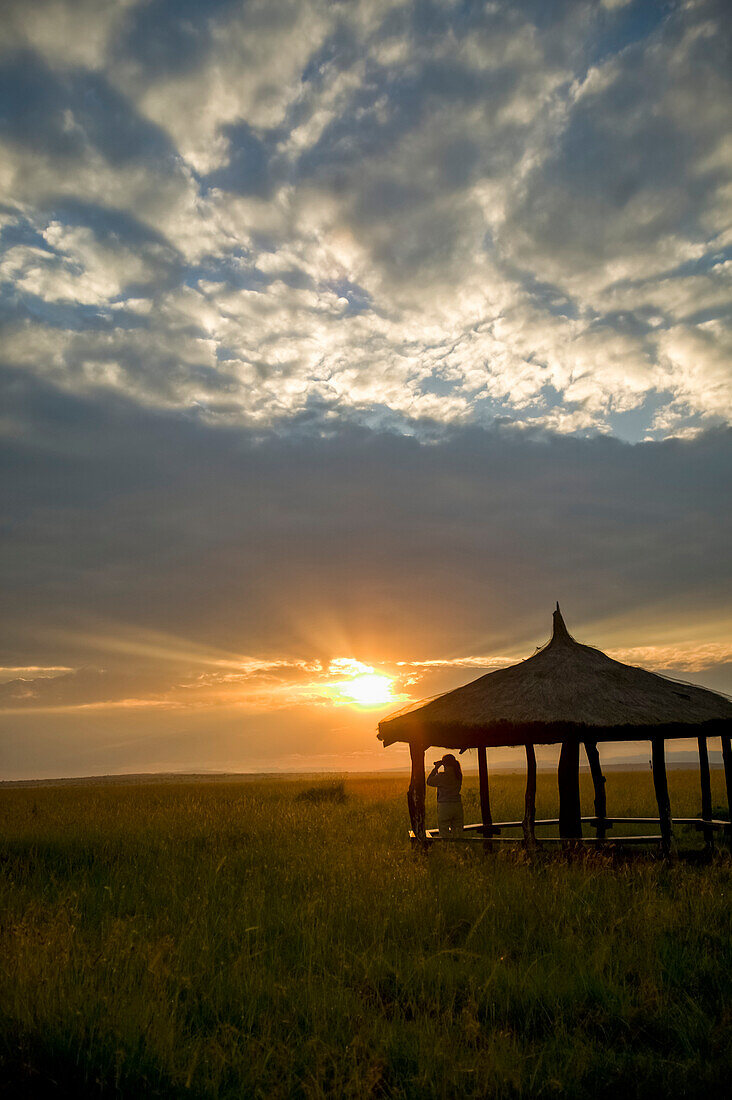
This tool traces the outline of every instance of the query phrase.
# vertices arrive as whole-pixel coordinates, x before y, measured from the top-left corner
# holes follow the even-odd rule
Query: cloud
[[[729,369],[732,346],[732,334],[721,322],[709,321],[695,326],[675,326],[665,331],[659,343],[659,350],[668,371],[668,387],[674,394],[675,401],[679,406],[719,413],[723,417],[732,403],[732,374]]]
[[[728,320],[729,244],[725,237],[731,160],[723,106],[730,96],[723,8],[709,0],[690,6],[552,5],[551,15],[534,3],[409,8],[393,4],[169,4],[82,5],[90,30],[87,52],[71,44],[78,10],[60,2],[12,7],[2,58],[2,184],[9,201],[1,245],[7,356],[70,390],[113,389],[144,404],[204,409],[210,418],[270,425],[300,416],[352,416],[412,433],[427,421],[489,424],[497,415],[567,433],[631,431],[634,438],[681,434],[730,419],[729,391],[722,376]]]
[[[651,646],[616,649],[609,651],[610,656],[622,662],[662,671],[671,669],[689,673],[696,673],[714,666],[732,663],[732,646],[721,643],[698,646]]]
[[[227,143],[221,129],[242,119],[257,127],[272,127],[281,122],[291,101],[296,97],[302,71],[312,53],[320,47],[333,21],[330,5],[305,1],[294,6],[284,0],[255,0],[244,8],[224,1],[208,5],[186,4],[184,13],[178,4],[159,2],[135,10],[134,23],[116,65],[117,80],[136,101],[142,113],[166,131],[182,154],[198,173],[211,172],[224,162]]]
[[[128,12],[136,0],[117,0],[113,3],[101,3],[97,0],[33,0],[32,4],[24,0],[5,0],[0,35],[0,52],[31,49],[52,62],[65,66],[77,66],[92,69],[100,69],[108,58],[110,43],[123,25]]]
[[[15,680],[20,681],[25,681],[49,677],[54,678],[63,674],[72,672],[73,670],[64,666],[53,666],[48,668],[44,668],[39,666],[14,666],[10,667],[0,667],[0,684]]]
[[[139,249],[126,248],[118,242],[102,242],[90,227],[65,225],[57,221],[52,221],[42,230],[43,248],[20,244],[8,249],[0,262],[0,280],[13,284],[16,291],[49,302],[63,301],[83,305],[107,305],[126,291],[142,292],[159,273],[160,265],[148,262]]]
[[[566,600],[569,619],[595,628],[623,612],[625,628],[602,626],[605,645],[660,644],[646,628],[672,613],[708,622],[707,644],[722,640],[721,593],[729,586],[727,482],[719,474],[729,460],[729,432],[712,433],[695,440],[628,446],[611,439],[562,439],[511,429],[454,428],[433,444],[339,423],[326,436],[313,435],[308,420],[289,434],[213,424],[198,415],[147,412],[109,397],[72,397],[13,373],[6,376],[4,404],[15,427],[5,438],[5,511],[10,523],[5,550],[4,621],[15,638],[12,665],[108,666],[113,653],[91,662],[97,636],[158,630],[216,648],[216,658],[248,652],[258,658],[314,661],[350,653],[360,660],[426,660],[473,654],[506,654],[506,647],[544,641],[543,617],[557,598]],[[52,640],[59,629],[91,636],[89,643]]]
[[[543,277],[587,298],[597,307],[606,287],[624,278],[662,274],[714,247],[716,235],[723,227],[716,213],[726,203],[724,174],[704,167],[717,161],[727,141],[719,125],[721,104],[729,101],[729,40],[722,30],[723,15],[720,5],[678,5],[650,36],[603,62],[575,85],[564,124],[547,156],[534,168],[515,197],[507,231],[514,236],[513,253]]]

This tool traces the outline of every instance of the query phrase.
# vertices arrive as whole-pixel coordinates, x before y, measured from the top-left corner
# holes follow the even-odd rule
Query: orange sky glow
[[[47,742],[44,727],[73,731],[70,755],[81,767],[60,761],[52,765],[49,774],[92,774],[105,771],[368,770],[401,767],[407,762],[403,747],[395,746],[385,753],[374,739],[378,720],[406,703],[437,694],[531,655],[536,645],[502,653],[367,661],[349,654],[324,660],[289,657],[256,657],[219,650],[158,632],[128,630],[83,635],[85,645],[93,644],[97,655],[123,655],[131,665],[123,676],[108,676],[67,665],[10,667],[0,670],[6,693],[0,719]],[[621,632],[612,624],[589,631],[591,641],[619,660],[704,683],[704,669],[732,664],[732,647],[723,641],[726,624],[718,622],[693,631],[688,642],[670,640],[674,632],[658,627],[656,644],[632,646],[601,645]],[[37,760],[8,778],[44,777],[46,754],[41,747]],[[511,750],[494,753],[494,765],[508,766],[513,758]],[[696,642],[693,634],[715,635],[720,640]],[[642,745],[630,754],[644,756]],[[609,759],[621,750],[608,748]],[[13,736],[5,744],[12,750]]]

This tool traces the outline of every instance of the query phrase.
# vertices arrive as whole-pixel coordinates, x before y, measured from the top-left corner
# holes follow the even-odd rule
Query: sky
[[[620,659],[732,693],[731,509],[732,33],[724,0],[512,0],[397,3],[377,0],[4,0],[0,32],[0,457],[2,465],[0,779],[156,771],[372,769],[403,766],[405,752],[376,742],[376,721],[392,710],[528,656],[548,639],[556,599],[574,636]]]

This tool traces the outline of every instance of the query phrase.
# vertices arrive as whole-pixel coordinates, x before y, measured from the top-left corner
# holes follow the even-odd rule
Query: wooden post
[[[597,743],[586,741],[584,745],[594,786],[594,802],[595,816],[597,820],[596,833],[598,842],[604,841],[606,834],[606,801],[605,778],[602,772]]]
[[[537,843],[535,835],[535,818],[536,780],[537,774],[535,750],[533,744],[527,743],[525,747],[527,760],[527,782],[525,796],[525,812],[522,824],[525,844],[527,848],[536,847]]]
[[[562,743],[558,768],[559,808],[559,827],[560,837],[564,840],[573,841],[582,838],[581,812],[579,786],[579,741],[575,738]]]
[[[665,743],[663,737],[652,738],[652,764],[654,787],[658,806],[662,848],[664,856],[670,855],[672,834],[671,825],[671,809],[668,789],[665,759]]]
[[[490,839],[493,834],[490,801],[486,746],[479,746],[478,751],[479,780],[482,830],[483,838]]]
[[[727,828],[727,839],[732,846],[732,747],[730,734],[721,736],[721,744],[724,767],[728,808],[728,819],[730,823]]]
[[[424,762],[424,748],[410,741],[411,777],[407,798],[411,825],[416,838],[420,843],[425,844],[426,840],[426,821],[425,808],[426,784]]]
[[[706,736],[698,736],[698,742],[702,811],[702,819],[711,822],[712,816],[712,802],[710,773],[707,740]],[[704,825],[703,833],[706,847],[711,852],[714,847],[714,838],[712,825]]]

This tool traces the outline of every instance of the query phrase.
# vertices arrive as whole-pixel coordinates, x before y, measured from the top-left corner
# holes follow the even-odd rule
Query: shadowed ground
[[[732,865],[724,850],[708,865],[687,858],[667,864],[649,854],[621,860],[596,853],[569,863],[554,853],[530,863],[521,851],[413,853],[406,844],[406,778],[346,779],[345,788],[312,779],[234,783],[4,789],[0,794],[0,1095],[251,1097],[481,1097],[702,1095],[720,1091],[732,1068],[732,943],[729,905]],[[607,801],[613,815],[655,812],[649,773],[610,774]],[[696,772],[671,771],[669,778],[674,815],[691,817],[700,811]],[[521,815],[524,777],[508,775],[492,780],[496,815]],[[556,814],[555,778],[539,775],[538,816]],[[477,782],[467,777],[466,819],[477,818]],[[723,809],[722,774],[712,773],[715,812]],[[681,834],[680,847],[701,849],[699,834]],[[589,779],[583,775],[583,811],[592,812]]]

